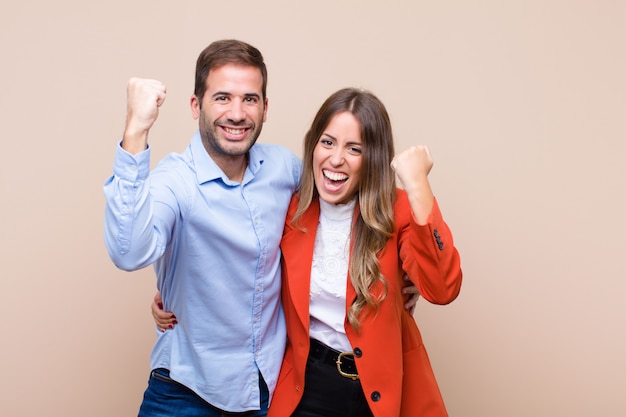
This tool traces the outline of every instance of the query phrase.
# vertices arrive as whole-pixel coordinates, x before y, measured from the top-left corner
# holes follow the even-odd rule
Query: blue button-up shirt
[[[162,294],[165,309],[176,314],[178,325],[172,330],[160,332],[151,356],[151,368],[168,368],[172,378],[188,387],[214,406],[229,411],[260,409],[259,370],[272,393],[276,384],[285,347],[286,333],[280,295],[280,244],[287,207],[300,177],[301,162],[293,153],[280,145],[256,144],[251,148],[249,162],[242,183],[231,181],[208,155],[197,131],[184,153],[168,155],[150,174],[149,149],[134,156],[118,146],[111,178],[106,181],[104,191],[107,203],[105,218],[105,242],[111,258],[120,269],[135,270],[154,264],[158,288]]]

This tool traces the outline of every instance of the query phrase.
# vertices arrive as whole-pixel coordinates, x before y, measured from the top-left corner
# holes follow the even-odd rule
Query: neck
[[[248,153],[243,155],[231,156],[223,155],[219,155],[219,157],[212,156],[217,165],[218,165],[230,180],[241,183],[243,180],[246,168],[247,168],[249,159]]]

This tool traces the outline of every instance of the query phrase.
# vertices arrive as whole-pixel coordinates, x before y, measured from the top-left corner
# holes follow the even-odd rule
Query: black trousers
[[[304,394],[292,417],[373,417],[366,400],[360,381],[341,376],[336,367],[309,357],[306,368]]]

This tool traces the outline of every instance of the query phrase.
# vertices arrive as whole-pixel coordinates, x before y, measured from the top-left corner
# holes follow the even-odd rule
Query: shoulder
[[[306,209],[302,214],[302,216],[298,221],[296,225],[291,225],[297,211],[300,201],[297,191],[292,197],[289,206],[285,222],[285,234],[289,231],[297,229],[303,231],[315,231],[317,227],[320,211],[319,199],[315,198],[312,200]]]
[[[289,211],[294,211],[297,209],[300,199],[298,193],[294,193],[291,199],[289,207]]]
[[[251,152],[256,155],[257,155],[263,159],[274,160],[278,160],[283,159],[292,161],[297,160],[299,163],[300,159],[293,152],[286,147],[282,145],[276,144],[261,144],[257,143],[251,148]]]
[[[174,194],[181,195],[191,193],[194,185],[197,181],[196,176],[196,170],[193,162],[193,158],[188,150],[182,153],[170,153],[160,160],[151,173],[151,187],[164,187]]]
[[[184,175],[193,172],[193,159],[189,152],[179,153],[172,152],[168,154],[160,160],[153,171],[153,174],[164,173],[175,173],[179,175]]]
[[[284,173],[283,169],[290,174],[292,180],[296,183],[299,181],[301,173],[302,166],[300,158],[285,146],[276,144],[255,144],[250,151],[251,164],[255,164],[261,166],[269,166],[272,168]]]
[[[297,193],[294,193],[291,198],[288,208],[285,223],[285,230],[293,228],[292,227],[291,222],[293,219],[297,210],[299,202],[299,198]]]

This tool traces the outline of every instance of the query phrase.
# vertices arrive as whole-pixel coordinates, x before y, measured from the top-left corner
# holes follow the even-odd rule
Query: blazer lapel
[[[290,297],[293,301],[294,307],[302,324],[308,331],[310,319],[309,312],[311,270],[315,240],[319,219],[320,208],[318,199],[314,199],[311,203],[311,205],[301,218],[299,224],[304,230],[294,228],[289,231],[289,235],[285,235],[281,244],[284,258],[289,272],[286,276],[289,293]]]

